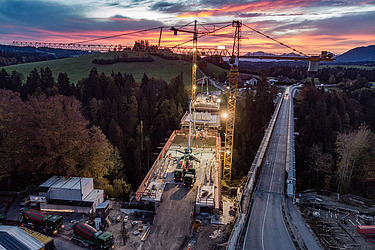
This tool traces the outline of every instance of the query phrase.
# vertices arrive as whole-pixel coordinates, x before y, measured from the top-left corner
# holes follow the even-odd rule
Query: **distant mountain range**
[[[29,47],[20,47],[8,45],[4,45],[0,44],[0,51],[1,51],[5,53],[9,53],[14,54],[25,57],[29,56],[33,56],[37,55],[38,56],[43,57],[48,60],[51,59],[62,58],[66,58],[73,57],[81,55],[89,54],[90,53],[86,51],[76,50],[55,49],[51,48],[45,48],[39,47],[41,48]]]
[[[279,56],[292,57],[296,57],[301,56],[301,55],[294,53],[285,53],[280,55],[280,54],[275,55],[277,54],[268,53],[261,51],[257,51],[259,52],[250,53],[250,52],[244,55],[247,56]]]
[[[371,46],[364,47],[360,47],[354,48],[337,57],[335,61],[336,62],[375,62],[375,45],[369,45]]]

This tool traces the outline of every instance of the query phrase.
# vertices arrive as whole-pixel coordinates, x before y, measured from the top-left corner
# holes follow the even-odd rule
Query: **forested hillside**
[[[126,183],[132,184],[133,188],[137,188],[153,161],[157,146],[168,137],[171,131],[178,128],[179,120],[188,104],[188,96],[186,92],[182,74],[175,76],[169,84],[161,79],[148,78],[146,73],[140,83],[136,82],[131,74],[113,73],[107,76],[93,68],[88,77],[81,80],[74,86],[66,73],[60,73],[56,82],[51,71],[48,67],[38,72],[35,68],[27,77],[26,84],[22,83],[19,72],[9,73],[4,70],[0,71],[0,89],[9,89],[3,92],[2,105],[0,109],[0,116],[10,119],[1,119],[0,133],[1,169],[2,182],[8,182],[3,187],[23,188],[30,183],[34,184],[49,175],[59,174],[98,177],[99,187],[105,188],[107,193],[120,197],[130,190]],[[91,142],[85,140],[80,133],[86,133],[89,141],[98,139],[95,149],[90,149]],[[108,148],[106,155],[100,151],[100,147]],[[20,162],[15,159],[21,154],[25,160]],[[66,105],[75,107],[69,113]],[[79,123],[83,132],[76,130]],[[13,106],[18,113],[14,117]],[[75,145],[80,145],[81,149],[75,149]],[[87,156],[79,150],[85,150]],[[141,131],[141,121],[144,127]],[[75,142],[69,146],[69,141]],[[27,126],[27,130],[20,126]],[[16,134],[19,129],[22,133]],[[79,119],[76,123],[73,119]],[[25,151],[16,150],[19,148]]]
[[[299,190],[322,188],[343,193],[352,193],[375,199],[375,190],[371,187],[375,186],[375,139],[374,135],[375,127],[375,90],[369,88],[366,79],[360,77],[348,85],[342,84],[340,89],[318,89],[312,85],[307,85],[296,98],[295,114],[297,118],[296,127],[299,134],[296,138],[297,186]]]

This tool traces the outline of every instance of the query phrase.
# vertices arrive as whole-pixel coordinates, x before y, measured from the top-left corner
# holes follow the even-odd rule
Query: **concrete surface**
[[[182,184],[167,184],[162,196],[162,201],[155,217],[153,226],[151,228],[150,234],[144,245],[143,249],[156,249],[154,250],[163,249],[181,249],[187,242],[188,237],[189,239],[192,226],[193,212],[197,189],[196,186],[190,189],[185,188]]]

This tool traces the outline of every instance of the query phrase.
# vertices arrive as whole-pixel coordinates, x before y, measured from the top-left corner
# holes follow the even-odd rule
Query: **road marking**
[[[271,178],[271,182],[270,183],[268,196],[267,200],[266,207],[263,220],[262,231],[262,248],[263,250],[265,249],[264,246],[264,235],[265,221],[268,208],[269,200],[270,196],[270,192],[272,185],[273,177],[274,175],[275,165],[273,165],[273,169]],[[277,156],[277,153],[276,154]]]
[[[275,165],[279,147],[276,147],[276,149],[274,161],[272,173],[271,179],[269,187],[267,200],[266,207],[263,220],[261,238],[262,236],[262,248],[263,250],[265,249],[264,244],[264,236],[265,222],[267,214],[268,207],[270,195],[273,179],[274,177]],[[277,136],[278,140],[277,145],[279,145],[281,135],[280,132]]]

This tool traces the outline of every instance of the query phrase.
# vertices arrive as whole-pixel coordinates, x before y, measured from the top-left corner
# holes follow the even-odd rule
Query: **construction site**
[[[222,207],[221,192],[221,162],[220,149],[221,141],[218,131],[220,127],[220,116],[219,112],[220,106],[219,92],[200,93],[191,104],[190,110],[186,112],[181,121],[181,129],[174,131],[164,146],[156,160],[131,201],[129,205],[146,210],[152,210],[155,214],[152,226],[144,233],[148,235],[144,243],[147,249],[152,246],[158,249],[178,249],[185,244],[191,233],[191,227],[195,215],[202,214],[210,215],[212,222],[220,223]]]
[[[204,36],[216,32],[199,32],[196,20],[192,30],[184,30],[172,27],[175,34],[182,32],[193,34],[193,48],[185,53],[192,57],[192,74],[191,97],[189,108],[181,119],[179,129],[172,132],[157,157],[138,189],[123,206],[119,204],[112,205],[109,216],[112,220],[108,225],[108,231],[112,233],[114,238],[114,248],[120,249],[209,249],[220,246],[224,247],[231,232],[231,224],[237,216],[241,218],[235,227],[235,236],[231,236],[234,242],[239,241],[239,232],[245,230],[244,221],[251,208],[246,207],[252,202],[247,202],[254,190],[257,170],[250,169],[246,186],[243,194],[236,189],[231,196],[223,196],[222,187],[222,180],[230,182],[232,164],[235,114],[239,73],[240,44],[242,21],[234,21],[225,27],[235,28],[232,54],[225,50],[216,50],[208,51],[206,55],[215,55],[220,52],[225,52],[222,56],[228,56],[230,68],[228,78],[228,85],[224,90],[227,99],[225,113],[220,113],[220,109],[222,91],[208,91],[197,93],[197,57],[205,54],[197,46],[198,35]],[[325,52],[319,57],[308,57],[300,52],[301,56],[284,58],[288,60],[298,60],[309,61],[309,67],[316,69],[319,61],[331,61],[331,57]],[[145,48],[156,50],[143,52],[164,52],[156,47]],[[241,200],[245,204],[242,212],[237,207]],[[221,123],[225,123],[224,135],[220,135]],[[268,141],[259,150],[265,154]],[[281,57],[256,57],[262,59],[281,59]],[[262,157],[257,154],[256,161],[259,156],[259,169],[262,163]],[[271,136],[272,128],[265,135]],[[273,119],[275,124],[277,114]],[[287,92],[284,99],[288,99]],[[203,82],[209,83],[212,79]],[[264,36],[262,32],[255,31]],[[293,190],[290,195],[295,195]]]

